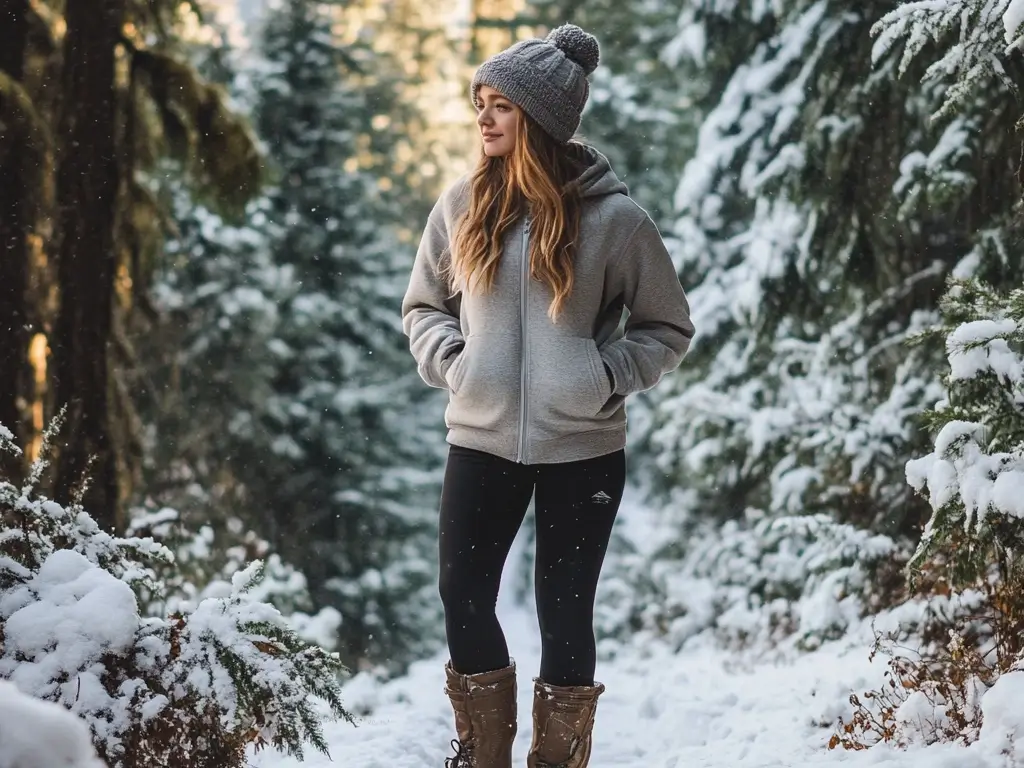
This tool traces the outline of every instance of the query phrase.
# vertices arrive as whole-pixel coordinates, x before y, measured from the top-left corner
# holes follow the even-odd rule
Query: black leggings
[[[536,556],[535,589],[542,644],[540,678],[553,685],[593,685],[596,663],[593,611],[598,580],[625,483],[625,455],[623,450],[589,460],[555,464],[524,465],[478,451],[451,445],[442,489],[439,532],[440,575],[439,590],[445,613],[447,639],[452,666],[458,673],[469,674],[502,668],[510,663],[506,641],[494,611],[504,564],[536,488]]]

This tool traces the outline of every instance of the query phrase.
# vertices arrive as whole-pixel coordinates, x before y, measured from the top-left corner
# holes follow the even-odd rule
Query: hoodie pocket
[[[576,337],[558,337],[544,340],[541,346],[543,357],[535,357],[531,369],[530,408],[542,437],[549,440],[578,430],[583,424],[599,419],[599,413],[611,395],[611,388],[595,343],[592,339]],[[593,423],[588,423],[585,428],[593,428]]]
[[[447,371],[446,379],[450,390],[449,403],[446,413],[446,423],[449,428],[458,427],[487,430],[495,430],[515,426],[517,416],[520,375],[518,349],[512,337],[501,335],[479,335],[469,334],[462,350]]]
[[[468,337],[464,342],[463,346],[445,372],[445,379],[449,389],[453,394],[457,392],[460,384],[462,375],[465,369],[465,362],[470,341]]]

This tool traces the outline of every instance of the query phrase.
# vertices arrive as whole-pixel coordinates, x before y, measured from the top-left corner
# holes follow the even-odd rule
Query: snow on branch
[[[1004,32],[1007,45],[1011,47],[1019,47],[1024,39],[1021,28],[1024,23],[1024,0],[1011,0],[1003,15]]]
[[[0,424],[0,451],[10,452],[16,455],[21,455],[21,451],[14,442],[14,435],[9,429],[2,424]]]
[[[933,115],[934,120],[950,115],[981,90],[991,87],[989,81],[998,81],[1013,94],[1019,88],[1006,71],[1000,59],[1023,44],[1024,37],[1018,34],[1024,14],[1024,0],[916,0],[904,3],[875,22],[871,32],[876,38],[871,57],[876,64],[892,54],[898,43],[904,43],[897,71],[903,76],[917,57],[930,47],[937,47],[940,55],[925,71],[923,82],[934,81],[948,86],[940,107]]]

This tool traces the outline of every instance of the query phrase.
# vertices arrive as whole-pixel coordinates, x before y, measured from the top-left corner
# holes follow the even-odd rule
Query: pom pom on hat
[[[600,51],[597,39],[576,25],[566,23],[552,30],[546,39],[559,49],[571,60],[578,64],[587,76],[595,71],[600,61]]]

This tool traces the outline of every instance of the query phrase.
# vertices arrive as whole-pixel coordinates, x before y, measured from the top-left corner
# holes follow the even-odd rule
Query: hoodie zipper
[[[528,324],[528,292],[530,277],[528,246],[530,229],[530,220],[527,216],[525,220],[521,257],[521,294],[520,313],[521,331],[520,410],[519,441],[517,461],[525,464],[527,459],[528,392],[529,388],[529,367],[528,363],[529,349]]]

